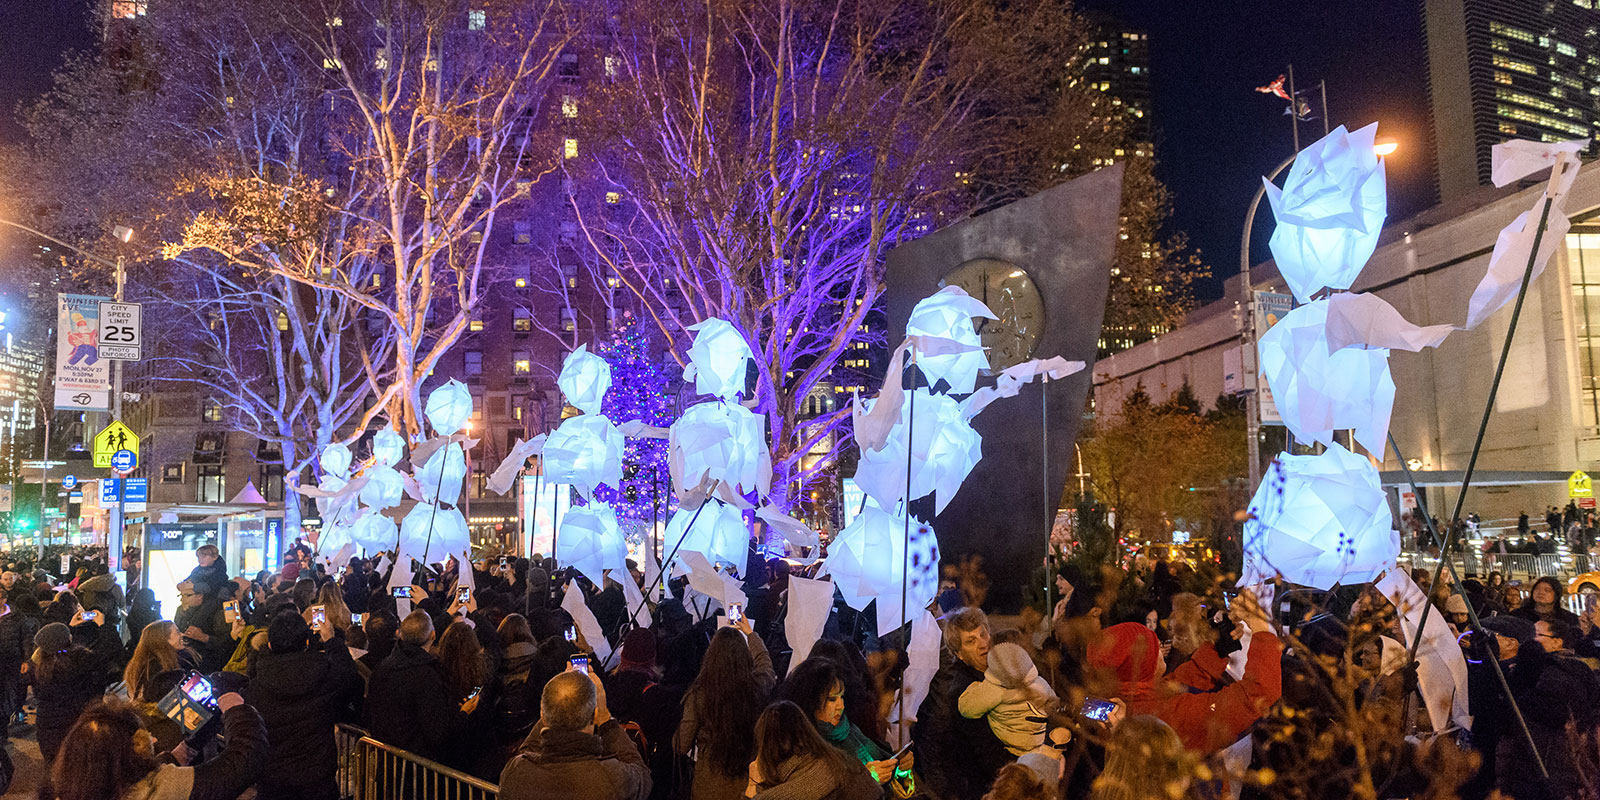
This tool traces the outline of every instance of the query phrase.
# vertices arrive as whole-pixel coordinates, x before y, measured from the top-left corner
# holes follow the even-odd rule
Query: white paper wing
[[[1472,329],[1518,295],[1535,238],[1539,238],[1539,245],[1529,283],[1540,276],[1557,248],[1565,246],[1566,235],[1570,229],[1570,222],[1564,211],[1556,204],[1551,205],[1542,236],[1538,230],[1546,196],[1542,195],[1533,209],[1520,215],[1499,233],[1485,274],[1471,296],[1465,328]]]

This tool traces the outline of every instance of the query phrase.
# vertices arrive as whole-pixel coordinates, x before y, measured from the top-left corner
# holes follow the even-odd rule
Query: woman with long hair
[[[909,778],[913,758],[909,752],[896,761],[890,749],[861,730],[847,713],[846,686],[842,676],[843,670],[829,658],[812,655],[796,666],[786,679],[781,693],[782,697],[800,707],[825,741],[865,766],[879,783],[896,782],[895,789],[899,796],[909,796],[914,785]]]
[[[126,684],[129,698],[136,703],[152,703],[159,699],[152,689],[157,677],[162,673],[180,669],[184,660],[182,635],[174,623],[165,619],[147,624],[142,631],[137,644],[123,672],[123,679]],[[198,662],[189,656],[190,667]]]
[[[34,638],[35,650],[29,662],[25,663],[23,681],[34,686],[37,703],[36,735],[40,750],[46,761],[53,759],[59,746],[81,711],[93,701],[103,695],[107,683],[104,665],[90,650],[72,643],[68,625],[52,623],[41,628]]]
[[[319,605],[323,606],[328,621],[342,634],[347,634],[351,625],[351,614],[346,604],[340,587],[335,583],[331,581],[322,586],[318,591],[314,605]],[[309,607],[304,613],[304,617],[308,625],[312,624]]]
[[[758,800],[874,800],[882,796],[882,789],[863,766],[822,739],[806,713],[790,701],[778,701],[761,713],[754,727],[755,758],[748,768],[749,783],[755,791],[746,793]]]
[[[434,655],[438,658],[453,705],[461,705],[476,693],[476,704],[469,713],[468,734],[455,741],[443,760],[447,765],[485,777],[498,750],[494,742],[492,720],[495,703],[494,669],[471,624],[457,620],[447,627],[434,646]]]
[[[1190,796],[1189,788],[1194,776],[1194,758],[1185,749],[1176,732],[1164,722],[1154,716],[1136,715],[1127,718],[1115,729],[1107,746],[1105,768],[1093,784],[1089,800],[1178,800]]]
[[[736,626],[719,629],[711,640],[698,675],[687,690],[683,705],[683,716],[674,738],[674,750],[681,755],[697,751],[691,800],[732,800],[741,797],[748,783],[748,768],[754,751],[752,739],[756,720],[777,680],[762,640],[752,634],[748,619],[741,619]]]
[[[50,800],[147,800],[151,798],[181,797],[202,800],[236,797],[256,782],[266,763],[268,747],[263,719],[235,693],[219,696],[226,746],[216,758],[193,767],[162,763],[154,751],[154,740],[139,715],[129,704],[111,696],[86,707],[51,760],[38,796]],[[172,751],[176,761],[184,763],[193,755],[184,744]]]
[[[1561,622],[1576,626],[1580,624],[1579,618],[1575,613],[1561,606],[1564,596],[1564,588],[1559,579],[1549,576],[1543,576],[1535,581],[1525,601],[1518,607],[1512,607],[1511,615],[1535,622]]]

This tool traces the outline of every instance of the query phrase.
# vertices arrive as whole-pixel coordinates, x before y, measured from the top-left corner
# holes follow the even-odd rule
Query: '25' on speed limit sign
[[[142,358],[142,305],[137,303],[122,303],[106,301],[99,303],[99,325],[98,348],[99,355],[110,360],[137,361]]]

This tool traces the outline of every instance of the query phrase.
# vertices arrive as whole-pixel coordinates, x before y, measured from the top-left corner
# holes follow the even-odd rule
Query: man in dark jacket
[[[436,631],[426,611],[418,610],[408,615],[400,625],[399,641],[390,656],[381,663],[369,681],[365,705],[368,730],[373,738],[431,760],[440,761],[447,754],[450,744],[465,733],[468,719],[478,702],[476,696],[458,707],[447,687],[439,660],[426,649],[433,640]]]
[[[20,678],[21,664],[31,655],[34,630],[31,621],[10,607],[5,589],[0,586],[0,743],[7,735],[8,722],[21,707],[22,693]]]
[[[947,616],[944,632],[946,651],[955,657],[943,663],[931,682],[928,695],[919,709],[913,737],[919,748],[917,762],[924,771],[930,790],[941,796],[963,800],[976,800],[986,793],[999,769],[1010,760],[1009,754],[983,718],[969,719],[959,714],[959,697],[972,683],[984,681],[990,646],[990,632],[986,616],[977,608],[962,608]]]
[[[321,651],[307,649],[311,632],[300,615],[284,610],[268,626],[267,650],[258,655],[254,675],[246,690],[246,699],[265,718],[270,746],[269,767],[258,786],[258,797],[264,800],[279,798],[307,798],[311,800],[336,800],[339,796],[336,780],[337,762],[334,728],[354,696],[360,694],[360,680],[343,639],[331,621],[315,633],[322,641]]]
[[[553,797],[565,800],[646,800],[652,785],[649,771],[636,747],[609,713],[601,683],[595,675],[570,670],[556,676],[545,686],[541,698],[541,719],[516,756],[506,766],[500,778],[500,797],[506,800]]]
[[[1574,658],[1547,653],[1539,644],[1534,623],[1504,615],[1484,620],[1485,635],[1474,632],[1473,652],[1469,654],[1469,707],[1473,717],[1473,738],[1485,761],[1476,778],[1461,790],[1464,798],[1478,797],[1495,787],[1522,800],[1544,800],[1577,796],[1583,782],[1568,734],[1569,723],[1579,730],[1592,729],[1600,696],[1588,667]],[[1542,778],[1523,733],[1486,659],[1497,657],[1549,776]]]

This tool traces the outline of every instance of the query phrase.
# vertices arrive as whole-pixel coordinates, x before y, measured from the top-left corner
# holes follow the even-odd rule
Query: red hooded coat
[[[1227,661],[1219,656],[1212,645],[1205,645],[1170,676],[1157,679],[1156,670],[1160,645],[1154,633],[1140,623],[1125,623],[1108,628],[1089,650],[1089,661],[1094,666],[1115,673],[1120,684],[1118,696],[1128,705],[1128,713],[1153,715],[1172,726],[1187,749],[1206,756],[1234,743],[1281,695],[1281,642],[1268,631],[1252,635],[1243,679],[1223,687]]]

